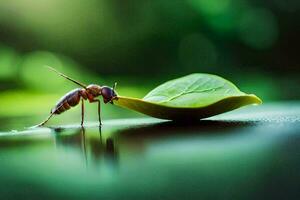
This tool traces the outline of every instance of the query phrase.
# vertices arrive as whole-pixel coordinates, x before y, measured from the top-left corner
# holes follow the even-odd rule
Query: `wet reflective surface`
[[[175,122],[163,121],[150,118],[119,119],[104,121],[102,128],[97,127],[97,123],[89,123],[85,128],[75,125],[7,132],[2,132],[0,139],[0,152],[1,168],[0,172],[1,196],[5,199],[19,198],[28,199],[98,199],[102,198],[111,199],[296,199],[299,192],[300,172],[300,103],[289,103],[287,104],[273,104],[246,108],[206,120],[195,122]]]

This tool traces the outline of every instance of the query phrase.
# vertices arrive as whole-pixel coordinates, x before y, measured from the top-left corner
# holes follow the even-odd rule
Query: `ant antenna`
[[[117,96],[115,96],[110,100],[110,104],[111,102],[113,105],[113,100],[116,99],[118,99]],[[113,86],[113,90],[116,94],[115,89],[117,85],[117,82],[115,82]]]
[[[114,92],[117,85],[117,82],[115,82],[113,86],[113,90]]]
[[[60,72],[53,68],[49,66],[44,66],[51,70],[55,72],[61,76],[67,79],[68,80],[69,80],[78,85],[79,85],[84,88],[87,89],[87,86],[81,83],[80,82],[73,79]]]

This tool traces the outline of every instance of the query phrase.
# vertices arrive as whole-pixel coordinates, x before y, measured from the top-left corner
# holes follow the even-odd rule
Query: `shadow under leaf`
[[[243,121],[232,121],[210,120],[200,120],[198,121],[189,121],[191,122],[183,121],[169,121],[151,124],[139,126],[133,126],[129,128],[119,129],[114,135],[114,137],[130,139],[139,138],[157,138],[168,135],[205,135],[226,134],[231,133],[237,130],[252,127],[258,126],[260,123],[252,121],[251,122]]]

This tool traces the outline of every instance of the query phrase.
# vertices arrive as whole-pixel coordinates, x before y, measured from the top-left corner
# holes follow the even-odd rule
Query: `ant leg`
[[[84,118],[84,100],[82,97],[81,102],[82,100],[81,108],[81,112],[82,110],[81,115],[81,125],[83,128]]]
[[[55,113],[55,111],[52,112],[51,110],[51,113],[49,117],[44,121],[41,123],[35,126],[40,127],[47,123],[50,119]],[[55,110],[57,110],[63,106],[63,104],[62,104]]]
[[[91,103],[98,102],[98,114],[99,126],[103,125],[102,124],[101,119],[101,107],[100,100],[98,99],[93,99],[93,100],[89,102]]]
[[[49,117],[44,121],[37,125],[37,127],[40,127],[46,124],[54,114],[55,113],[51,113]]]
[[[114,100],[118,100],[118,96],[113,97],[110,101],[111,104],[112,102],[112,105]]]

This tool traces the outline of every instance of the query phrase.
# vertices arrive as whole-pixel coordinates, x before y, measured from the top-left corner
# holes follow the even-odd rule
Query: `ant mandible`
[[[98,115],[99,123],[100,127],[102,125],[101,120],[101,111],[100,100],[95,98],[101,95],[103,98],[104,104],[109,103],[113,104],[113,100],[117,99],[117,94],[115,90],[117,83],[114,84],[113,88],[111,88],[107,86],[100,86],[95,84],[91,84],[87,86],[73,79],[58,71],[51,67],[47,66],[49,69],[55,72],[61,76],[65,78],[82,87],[83,88],[77,88],[71,91],[66,94],[56,103],[55,107],[51,110],[50,115],[47,119],[38,125],[38,126],[42,126],[48,122],[53,115],[57,115],[62,113],[79,104],[79,103],[81,99],[82,104],[81,105],[81,126],[83,126],[84,118],[84,100],[88,100],[91,103],[98,103]]]

